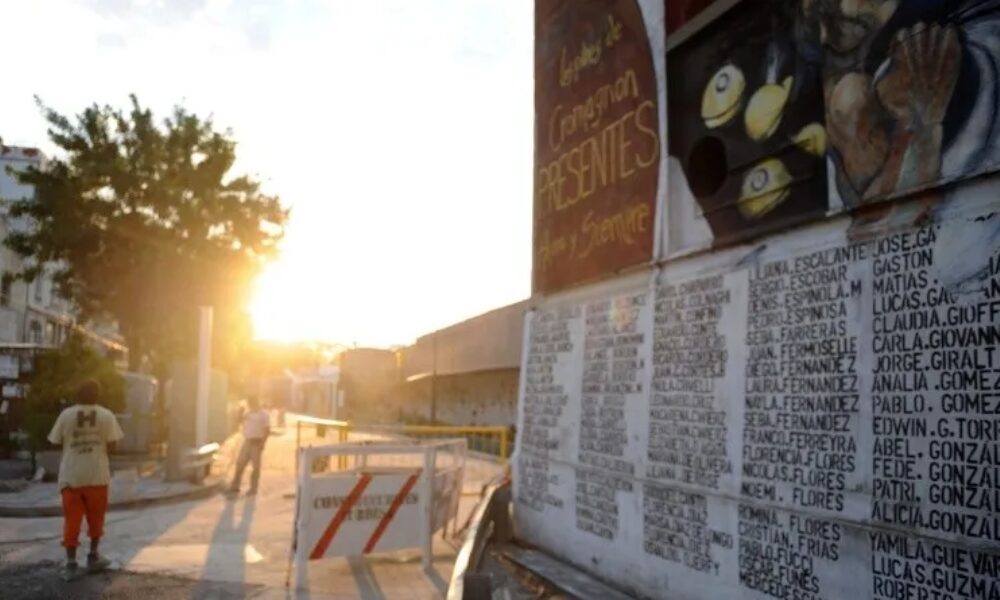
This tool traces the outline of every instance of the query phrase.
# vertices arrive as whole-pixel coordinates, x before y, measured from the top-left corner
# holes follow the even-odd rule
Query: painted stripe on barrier
[[[341,505],[323,534],[318,541],[310,556],[311,561],[322,558],[333,539],[337,531],[372,479],[372,475],[368,474],[363,474],[360,479]]]
[[[364,555],[372,552],[375,547],[395,515],[416,483],[422,470],[418,470],[415,474],[411,475],[406,481],[399,492],[394,499],[388,510],[382,518],[367,543],[363,551]]]

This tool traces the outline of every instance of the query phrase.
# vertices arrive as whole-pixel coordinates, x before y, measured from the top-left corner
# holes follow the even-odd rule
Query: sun
[[[302,294],[294,265],[283,259],[279,259],[266,267],[258,277],[255,284],[249,310],[253,323],[254,337],[258,339],[279,342],[291,342],[307,340],[316,333],[314,316],[310,317],[301,305]]]

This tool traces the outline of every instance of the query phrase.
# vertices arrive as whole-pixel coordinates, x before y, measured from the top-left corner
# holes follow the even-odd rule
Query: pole
[[[430,447],[424,449],[424,458],[423,471],[419,480],[420,490],[419,494],[423,510],[421,516],[420,535],[421,533],[422,566],[426,573],[433,568],[433,523],[434,505],[433,486],[435,473],[436,459],[436,448]]]
[[[213,311],[211,306],[201,306],[200,311],[198,356],[197,373],[196,418],[196,446],[200,447],[208,442],[209,399],[210,385],[211,350]]]
[[[501,430],[500,443],[500,457],[502,463],[506,463],[508,456],[508,443],[509,445],[508,435],[509,429],[505,427]]]
[[[438,332],[434,332],[432,335],[432,364],[431,387],[430,421],[432,425],[436,422],[437,369],[438,349]]]
[[[298,476],[299,470],[299,465],[301,442],[301,421],[296,417],[296,429],[295,460],[295,468],[296,476]]]
[[[304,502],[308,502],[312,495],[310,465],[312,464],[313,456],[310,449],[301,448],[296,451],[299,456],[298,463],[296,498],[296,507],[293,528],[293,542],[291,550],[291,555],[295,564],[296,578],[296,589],[308,589],[308,550],[306,546],[306,540],[299,535],[301,530],[300,520],[304,519],[303,512],[305,508]],[[291,576],[286,575],[286,588]]]

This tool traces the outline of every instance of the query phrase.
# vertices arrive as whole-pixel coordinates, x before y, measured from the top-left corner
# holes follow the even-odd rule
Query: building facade
[[[32,281],[13,280],[11,276],[23,268],[22,258],[4,245],[0,245],[0,437],[5,442],[9,434],[22,427],[25,412],[22,401],[25,396],[24,380],[33,371],[35,355],[62,344],[73,331],[80,333],[90,340],[95,348],[124,368],[127,364],[127,349],[113,325],[83,324],[78,321],[71,303],[57,293],[53,280],[51,267],[43,268],[42,273]],[[12,203],[31,197],[34,190],[19,183],[13,173],[30,168],[45,168],[46,158],[37,148],[0,146],[0,239],[5,239],[11,232],[24,231],[32,225],[26,219],[11,217],[9,210]],[[131,422],[125,425],[132,434]]]
[[[396,409],[401,420],[468,426],[512,426],[516,419],[516,408],[521,360],[524,315],[529,303],[522,301],[483,314],[420,337],[414,344],[401,351],[402,381]]]
[[[124,361],[126,349],[116,327],[109,324],[89,324],[85,327],[78,322],[71,303],[59,295],[54,284],[51,268],[45,268],[39,276],[30,282],[10,280],[6,277],[20,271],[23,265],[22,258],[5,246],[0,246],[0,344],[26,344],[42,347],[53,347],[63,342],[72,330],[79,331],[94,341],[95,345],[119,359]],[[44,154],[36,148],[1,146],[0,151],[0,238],[6,238],[10,232],[26,230],[31,224],[24,219],[11,216],[9,210],[12,203],[31,197],[34,192],[30,186],[22,185],[13,173],[31,168],[44,169],[46,162]]]
[[[1000,418],[993,390],[1000,368],[1000,5],[995,0],[733,0],[665,2],[661,0],[535,0],[535,99],[534,293],[526,326],[513,479],[515,528],[525,540],[637,597],[669,599],[1000,598],[1000,501],[998,481]]]

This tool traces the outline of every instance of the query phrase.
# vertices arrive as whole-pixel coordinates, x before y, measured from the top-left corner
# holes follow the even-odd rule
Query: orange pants
[[[79,538],[82,520],[86,517],[89,536],[92,540],[102,538],[108,503],[108,485],[101,486],[67,487],[61,491],[64,514],[64,526],[63,545],[68,548],[76,548],[79,544]]]

